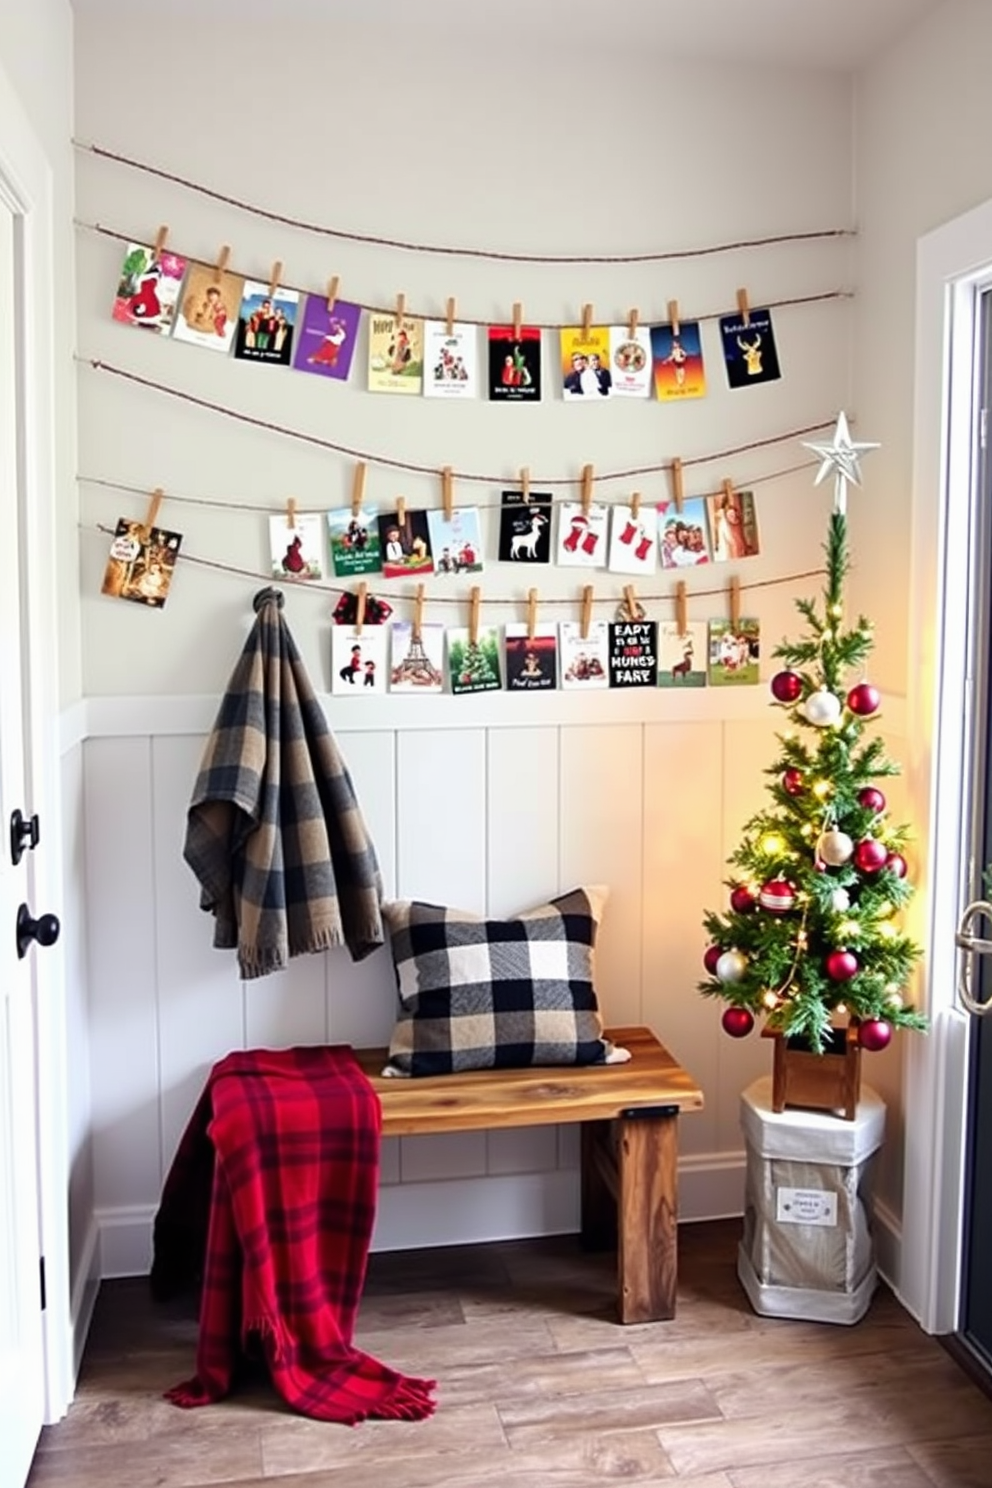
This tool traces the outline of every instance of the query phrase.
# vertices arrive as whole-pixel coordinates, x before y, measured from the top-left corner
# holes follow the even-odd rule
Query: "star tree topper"
[[[880,445],[870,442],[855,442],[851,440],[846,416],[843,411],[839,413],[832,444],[804,442],[804,447],[816,454],[822,461],[813,485],[818,485],[832,472],[835,478],[834,511],[846,515],[846,496],[848,483],[860,487],[861,481],[859,458],[861,454],[877,449]]]

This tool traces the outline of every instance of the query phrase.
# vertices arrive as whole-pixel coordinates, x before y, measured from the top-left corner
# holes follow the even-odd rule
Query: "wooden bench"
[[[619,1065],[491,1070],[413,1079],[381,1077],[388,1051],[379,1048],[354,1051],[380,1098],[384,1137],[483,1129],[581,1122],[581,1240],[588,1249],[606,1249],[616,1245],[618,1260],[618,1313],[623,1324],[670,1319],[675,1316],[677,1277],[677,1189],[678,1115],[703,1108],[703,1094],[694,1081],[647,1027],[623,1027],[609,1030],[608,1038],[631,1051],[631,1061]]]

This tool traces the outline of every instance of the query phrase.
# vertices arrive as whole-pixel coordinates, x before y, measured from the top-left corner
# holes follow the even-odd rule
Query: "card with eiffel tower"
[[[390,692],[442,692],[444,688],[443,662],[445,630],[443,624],[422,625],[416,633],[412,621],[394,622],[391,628]]]

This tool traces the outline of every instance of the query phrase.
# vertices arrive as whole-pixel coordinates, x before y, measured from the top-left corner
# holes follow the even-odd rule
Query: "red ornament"
[[[858,1032],[858,1041],[862,1048],[871,1052],[878,1052],[887,1047],[892,1037],[892,1026],[887,1021],[879,1019],[870,1019],[860,1024]]]
[[[857,845],[854,854],[854,860],[858,868],[867,873],[873,873],[879,871],[885,864],[889,855],[888,851],[882,843],[875,839],[869,837],[861,840]]]
[[[773,676],[770,682],[770,689],[776,700],[785,704],[791,704],[797,701],[802,694],[803,686],[802,676],[790,670],[783,670]]]
[[[761,907],[773,913],[786,913],[794,907],[796,900],[795,890],[791,884],[781,878],[765,883],[759,893],[759,900]]]
[[[750,889],[744,885],[736,885],[730,896],[730,903],[733,910],[737,913],[743,914],[754,910],[757,905],[757,899]]]
[[[876,813],[884,811],[887,803],[884,794],[878,789],[874,787],[865,787],[858,794],[858,801],[861,806]]]
[[[893,852],[888,855],[884,866],[894,873],[900,878],[905,878],[908,872],[908,865],[905,858],[899,852]]]
[[[798,768],[790,767],[785,770],[782,779],[783,789],[790,795],[797,796],[804,790],[804,778],[802,773]]]
[[[869,683],[863,682],[851,689],[847,696],[847,707],[854,713],[861,716],[868,716],[875,712],[880,707],[881,697],[879,691]]]
[[[846,950],[834,950],[827,955],[825,962],[825,968],[829,977],[836,981],[848,981],[858,974],[859,966],[858,960],[854,954]]]
[[[751,1012],[745,1008],[731,1006],[726,1009],[722,1016],[722,1027],[727,1034],[735,1038],[741,1038],[749,1034],[754,1025],[754,1018]]]
[[[723,952],[721,947],[717,945],[712,945],[707,948],[703,958],[703,963],[706,970],[711,976],[715,976],[717,963]]]

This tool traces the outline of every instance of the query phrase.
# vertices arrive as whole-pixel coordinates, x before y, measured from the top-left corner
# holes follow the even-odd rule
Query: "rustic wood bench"
[[[382,1077],[386,1049],[355,1050],[356,1056],[380,1097],[384,1137],[492,1128],[581,1123],[581,1241],[588,1249],[618,1248],[618,1313],[623,1324],[670,1319],[675,1315],[677,1276],[677,1189],[678,1115],[703,1108],[703,1092],[650,1030],[643,1026],[609,1029],[608,1038],[632,1052],[628,1064],[491,1070],[413,1079]]]

